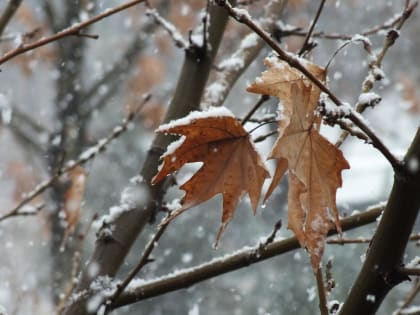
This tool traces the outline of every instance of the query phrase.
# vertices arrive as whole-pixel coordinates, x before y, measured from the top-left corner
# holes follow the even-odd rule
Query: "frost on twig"
[[[168,33],[177,47],[184,49],[188,48],[189,46],[188,42],[184,39],[183,35],[179,32],[175,26],[167,20],[162,17],[156,9],[149,8],[146,12],[146,15],[152,17],[155,21],[157,23],[161,25]]]

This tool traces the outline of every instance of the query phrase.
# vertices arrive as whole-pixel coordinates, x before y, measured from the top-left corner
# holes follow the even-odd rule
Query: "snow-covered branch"
[[[177,290],[189,287],[200,282],[250,265],[291,251],[299,248],[299,244],[294,236],[283,240],[277,240],[265,246],[258,245],[251,247],[245,247],[232,254],[217,258],[198,266],[176,271],[173,273],[153,280],[134,279],[128,287],[126,291],[111,305],[111,309],[120,307],[153,297]],[[343,231],[348,230],[374,222],[384,209],[384,202],[372,207],[367,211],[358,213],[343,219],[341,221]],[[336,231],[331,231],[331,235],[336,234]]]

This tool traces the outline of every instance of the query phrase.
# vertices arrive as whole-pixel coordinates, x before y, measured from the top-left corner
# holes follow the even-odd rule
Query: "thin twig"
[[[404,10],[402,13],[393,17],[389,20],[383,24],[372,27],[360,33],[360,35],[365,36],[370,36],[380,32],[381,31],[390,29],[396,27],[401,21],[407,19],[404,15]],[[350,40],[355,36],[353,35],[333,33],[327,33],[322,31],[320,32],[315,32],[312,34],[312,38],[315,38],[329,40]],[[297,36],[306,37],[308,32],[302,31],[300,28],[296,27],[291,30],[280,30],[283,36]]]
[[[21,45],[15,49],[11,50],[5,54],[0,59],[0,65],[13,58],[17,56],[26,52],[45,45],[64,38],[71,36],[76,36],[80,35],[81,30],[86,27],[99,21],[107,17],[127,9],[140,3],[145,1],[143,0],[134,0],[118,6],[112,9],[108,9],[104,11],[104,12],[85,21],[74,25],[74,26],[65,29],[53,35],[39,40],[33,43],[29,44],[25,44]]]
[[[56,174],[36,186],[35,189],[28,193],[26,195],[16,207],[0,217],[0,222],[14,216],[19,215],[19,210],[26,204],[33,200],[37,196],[41,194],[60,178],[64,174],[69,172],[78,166],[84,164],[92,159],[100,153],[104,151],[109,143],[116,139],[124,132],[128,129],[128,125],[132,122],[146,102],[150,99],[150,95],[147,95],[144,99],[143,103],[140,104],[136,110],[129,114],[127,118],[125,118],[121,125],[115,127],[109,136],[98,141],[96,145],[88,149],[81,153],[78,159],[74,161],[69,161],[66,166],[59,169]]]
[[[254,139],[253,140],[254,143],[262,142],[263,141],[269,137],[277,134],[278,132],[278,130],[274,130],[264,135],[259,136]]]
[[[280,230],[282,225],[282,221],[280,220],[278,220],[275,224],[273,230],[262,245],[265,247],[272,243],[274,241],[278,231]]]
[[[374,86],[374,82],[381,80],[383,78],[375,74],[382,73],[379,70],[385,56],[390,47],[394,44],[398,36],[398,34],[395,30],[391,29],[388,33],[381,51],[377,55],[373,62],[369,65],[370,69],[367,76],[362,85],[362,93],[366,93],[372,90]],[[408,1],[403,11],[400,15],[400,17],[394,25],[396,30],[399,31],[417,6],[419,2],[416,2],[410,5]],[[341,133],[339,138],[335,144],[338,147],[342,145],[342,144],[349,135],[347,131]],[[366,107],[361,104],[357,103],[355,107],[356,112],[363,113]]]
[[[232,16],[237,21],[246,25],[261,37],[278,55],[278,57],[287,63],[292,67],[298,70],[317,86],[320,90],[328,95],[335,105],[340,106],[344,104],[323,82],[316,77],[302,64],[298,58],[286,52],[257,24],[246,14],[233,8],[227,0],[216,0],[216,3],[225,8],[231,17]],[[400,171],[403,169],[403,165],[401,161],[395,157],[382,141],[357,112],[352,110],[348,116],[348,118],[366,134],[370,139],[373,146],[378,149],[389,162],[395,171]]]
[[[320,4],[317,11],[313,21],[307,33],[302,46],[298,53],[299,56],[301,56],[306,52],[308,52],[314,47],[312,43],[310,43],[310,39],[316,24],[317,23],[323,9],[324,8],[325,0],[320,0]]]
[[[111,306],[113,302],[117,300],[118,298],[123,292],[134,278],[146,264],[150,262],[150,256],[156,245],[168,226],[172,220],[167,220],[170,218],[171,212],[168,212],[165,218],[161,222],[158,227],[158,229],[152,238],[147,245],[137,265],[130,272],[124,280],[118,285],[116,290],[112,297],[106,301],[106,305]]]
[[[329,244],[336,244],[340,245],[351,244],[367,244],[371,242],[373,240],[370,238],[364,238],[360,237],[362,238],[348,239],[340,238],[332,239],[328,239],[327,242]],[[410,235],[409,240],[412,241],[416,241],[420,239],[420,234],[418,233],[416,234],[414,234]]]
[[[174,25],[167,20],[162,17],[156,9],[152,8],[148,2],[146,4],[148,8],[146,12],[146,15],[152,17],[156,23],[162,26],[167,32],[172,39],[176,47],[184,49],[186,49],[190,46],[188,42],[177,29]]]
[[[327,301],[326,292],[324,284],[323,277],[322,269],[320,266],[315,274],[318,292],[319,303],[320,313],[322,315],[329,315],[329,312],[327,306]]]
[[[409,268],[401,267],[400,269],[399,267],[399,272],[400,272],[408,276],[420,276],[420,268]]]
[[[66,302],[70,297],[72,293],[74,288],[77,284],[77,277],[80,272],[82,252],[83,252],[83,245],[90,230],[94,222],[98,219],[98,215],[96,212],[91,218],[86,227],[84,232],[78,235],[78,239],[79,241],[73,255],[73,263],[71,277],[71,284],[66,290],[59,302],[56,308],[56,315],[60,315],[64,307]]]
[[[255,104],[242,120],[241,124],[243,125],[247,122],[249,121],[249,120],[252,116],[265,102],[269,100],[270,96],[268,95],[261,95],[257,102]]]

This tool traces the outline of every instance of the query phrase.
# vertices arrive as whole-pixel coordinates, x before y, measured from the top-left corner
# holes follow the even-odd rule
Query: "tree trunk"
[[[410,279],[399,270],[403,263],[404,252],[411,232],[415,223],[420,206],[420,170],[418,166],[420,159],[420,128],[417,133],[404,159],[405,166],[403,172],[396,172],[392,190],[381,220],[366,256],[365,262],[351,291],[341,310],[340,315],[347,315],[362,314],[366,315],[375,314],[385,297],[392,288],[401,282]]]

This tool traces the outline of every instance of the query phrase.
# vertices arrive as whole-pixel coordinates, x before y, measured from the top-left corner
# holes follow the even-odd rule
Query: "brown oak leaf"
[[[265,62],[269,69],[247,90],[258,93],[274,95],[281,99],[283,106],[283,116],[279,123],[279,136],[274,145],[269,158],[274,158],[278,160],[276,171],[265,198],[269,197],[286,171],[289,170],[288,215],[288,227],[294,232],[302,247],[306,247],[310,254],[313,269],[317,270],[321,260],[328,231],[334,228],[341,230],[336,202],[336,191],[342,184],[341,171],[350,168],[341,151],[332,144],[319,133],[320,119],[315,113],[321,91],[294,69],[284,63],[270,58]],[[325,74],[322,68],[307,62],[306,67],[321,80],[325,80]]]
[[[183,135],[178,141],[168,147],[167,152],[162,156],[163,162],[158,173],[152,180],[152,184],[157,183],[170,174],[178,170],[186,163],[203,162],[202,167],[185,183],[179,188],[186,192],[182,201],[182,207],[172,214],[170,220],[192,207],[207,200],[220,193],[223,195],[223,206],[222,223],[216,238],[216,244],[232,217],[239,200],[244,193],[248,192],[254,213],[258,204],[263,183],[269,174],[263,162],[254,147],[247,132],[228,110],[224,108],[202,113],[194,112],[185,118],[160,127],[157,132]]]

